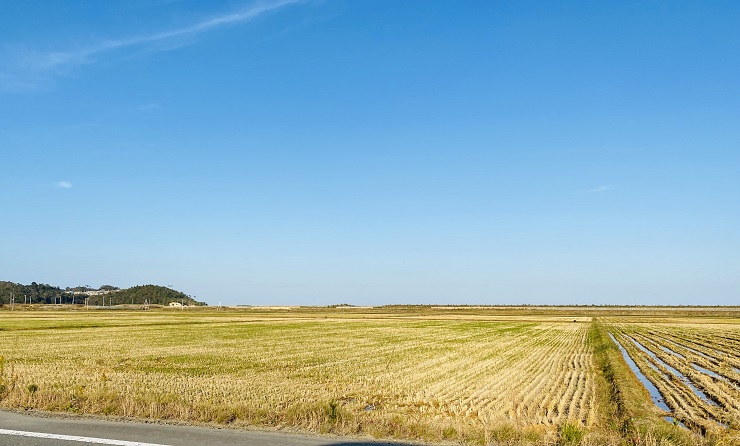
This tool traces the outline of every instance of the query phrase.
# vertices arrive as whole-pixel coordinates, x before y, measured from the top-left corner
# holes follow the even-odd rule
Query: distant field
[[[714,316],[709,309],[704,322],[677,312],[671,324],[663,317],[629,316],[611,311],[546,310],[473,308],[401,308],[392,309],[276,309],[119,311],[0,311],[1,396],[0,406],[236,426],[287,427],[311,431],[431,440],[451,440],[482,444],[634,444],[637,435],[641,444],[699,444],[719,440],[736,445],[740,398],[740,319]],[[694,432],[668,423],[622,359],[607,333],[613,334],[664,395],[674,417]],[[672,378],[632,341],[636,341],[683,374],[716,403],[701,401],[688,385]]]

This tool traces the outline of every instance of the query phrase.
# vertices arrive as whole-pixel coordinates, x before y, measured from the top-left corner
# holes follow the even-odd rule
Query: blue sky
[[[122,287],[150,283],[169,285],[212,304],[457,303],[482,304],[738,304],[740,283],[740,2],[446,1],[323,0],[319,1],[5,1],[0,16],[0,248],[0,280],[44,282],[62,286],[115,284]]]

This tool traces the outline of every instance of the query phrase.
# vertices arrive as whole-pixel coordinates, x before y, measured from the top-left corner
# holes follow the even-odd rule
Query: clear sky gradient
[[[464,1],[332,0],[310,1],[46,1],[4,0],[0,11],[0,280],[66,286],[111,284],[123,287],[151,283],[171,286],[213,304],[376,304],[399,303],[508,304],[739,304],[740,292],[740,3],[735,1]]]

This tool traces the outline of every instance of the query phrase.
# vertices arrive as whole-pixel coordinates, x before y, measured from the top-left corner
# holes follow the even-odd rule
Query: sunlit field
[[[699,444],[720,439],[731,445],[737,431],[740,399],[739,320],[714,318],[704,324],[693,318],[674,324],[657,324],[637,318],[601,317],[564,309],[548,314],[534,310],[448,309],[405,309],[208,310],[0,311],[0,352],[2,359],[1,407],[133,418],[224,425],[243,428],[279,428],[324,433],[485,444],[634,444],[636,434],[641,444]],[[615,336],[666,398],[671,414],[660,412],[626,365],[607,333]],[[638,347],[637,342],[684,375],[709,398],[706,402]],[[632,390],[631,402],[619,401]],[[673,425],[662,417],[676,417]]]

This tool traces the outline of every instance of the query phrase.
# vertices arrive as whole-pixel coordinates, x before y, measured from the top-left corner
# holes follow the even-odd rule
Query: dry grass
[[[245,427],[292,428],[314,432],[488,444],[571,444],[592,445],[657,444],[669,445],[710,444],[717,439],[733,445],[733,436],[716,430],[717,423],[700,421],[709,416],[736,424],[739,397],[730,387],[740,378],[734,375],[740,338],[731,319],[710,314],[708,324],[689,324],[690,317],[677,324],[655,324],[655,317],[616,317],[611,309],[603,330],[595,310],[582,314],[559,309],[551,314],[523,309],[463,309],[243,309],[239,311],[46,311],[0,312],[0,406]],[[637,339],[720,401],[720,407],[703,407],[678,383],[667,381],[657,387],[672,395],[675,415],[692,426],[705,426],[701,437],[664,422],[606,335],[607,330]],[[671,344],[695,364],[721,374],[727,381],[708,379],[659,348]],[[634,345],[629,350],[649,373],[654,371]]]
[[[2,406],[144,418],[261,426],[289,426],[317,432],[364,433],[382,437],[460,440],[482,443],[494,440],[524,442],[556,441],[563,426],[588,432],[598,421],[592,359],[587,338],[589,323],[562,322],[560,318],[535,320],[531,318],[489,321],[463,318],[373,317],[369,319],[354,317],[333,318],[332,314],[274,315],[199,313],[28,313],[2,314],[4,331],[0,331],[0,343],[5,364]]]

